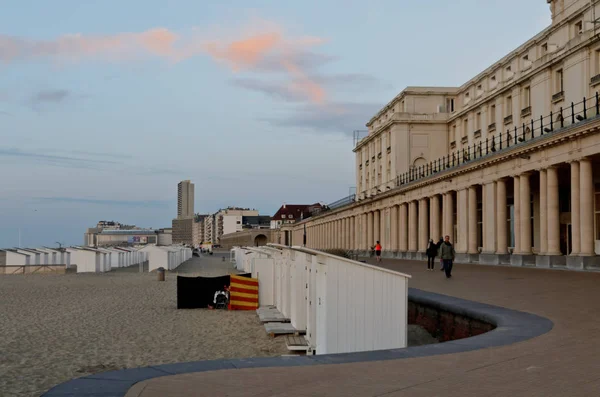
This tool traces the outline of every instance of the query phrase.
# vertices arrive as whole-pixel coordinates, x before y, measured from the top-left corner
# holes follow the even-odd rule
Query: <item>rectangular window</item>
[[[463,137],[469,136],[468,135],[468,119],[464,119],[463,128]]]
[[[454,99],[452,98],[448,98],[446,104],[448,113],[449,112],[454,112]]]
[[[458,139],[457,134],[457,129],[456,125],[453,125],[452,132],[451,142],[452,141],[456,141]]]
[[[562,69],[556,71],[555,79],[556,79],[555,83],[556,89],[556,93],[560,93],[563,92],[564,88],[563,71]]]
[[[596,75],[600,74],[600,50],[596,50],[594,59],[595,63],[594,67],[595,69],[595,73]]]
[[[496,107],[495,105],[491,105],[490,108],[490,124],[496,122]]]
[[[580,20],[574,24],[574,35],[577,36],[582,34],[583,32],[583,21]]]
[[[531,93],[529,85],[528,87],[525,87],[523,93],[523,108],[526,108],[530,106],[531,102]]]
[[[481,128],[481,112],[477,112],[476,117],[475,130],[480,130]]]
[[[508,96],[506,99],[506,115],[508,116],[512,115],[512,96]]]
[[[547,43],[543,43],[541,47],[542,55],[544,55],[548,53],[548,45]]]

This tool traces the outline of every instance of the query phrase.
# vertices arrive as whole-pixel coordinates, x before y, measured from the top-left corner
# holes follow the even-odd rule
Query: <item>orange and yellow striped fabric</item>
[[[258,279],[231,275],[230,278],[230,295],[229,310],[256,310],[259,306],[259,302]]]

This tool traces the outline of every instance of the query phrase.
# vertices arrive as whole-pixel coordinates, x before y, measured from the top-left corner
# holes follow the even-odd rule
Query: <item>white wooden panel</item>
[[[254,258],[254,269],[252,277],[259,279],[259,306],[269,306],[274,304],[273,284],[274,274],[274,263],[273,259],[267,258]]]

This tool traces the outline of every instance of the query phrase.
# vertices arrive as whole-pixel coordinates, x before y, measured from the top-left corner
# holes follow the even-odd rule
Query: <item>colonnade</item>
[[[442,236],[449,235],[455,246],[457,253],[506,255],[510,253],[524,255],[562,255],[561,246],[558,168],[567,164],[559,164],[535,170],[517,173],[496,179],[416,198],[392,205],[378,207],[376,202],[371,209],[356,214],[356,209],[348,214],[317,219],[307,227],[307,246],[318,249],[338,249],[366,251],[379,240],[384,251],[399,252],[425,252],[430,238],[436,241]],[[586,158],[570,161],[570,222],[572,226],[571,255],[588,256],[594,255],[595,236],[594,229],[594,185],[591,159]],[[535,173],[539,184],[539,213],[535,219],[536,229],[539,233],[539,245],[533,251],[532,230],[531,180]],[[509,213],[508,198],[512,199],[513,215]],[[508,195],[507,184],[512,185],[512,196]],[[512,235],[514,244],[510,240]]]

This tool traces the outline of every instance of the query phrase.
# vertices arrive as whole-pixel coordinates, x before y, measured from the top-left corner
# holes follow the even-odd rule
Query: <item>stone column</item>
[[[578,255],[580,252],[580,230],[581,232],[580,216],[580,165],[578,161],[572,161],[571,163],[571,222],[572,234],[571,255]]]
[[[391,238],[390,250],[393,252],[397,252],[399,248],[399,238],[398,234],[399,230],[398,219],[399,216],[398,211],[398,206],[392,206],[390,213],[390,240]]]
[[[351,216],[348,219],[348,249],[352,251],[353,251],[357,248],[356,247],[354,243],[354,236],[356,236],[356,231],[354,228],[354,218],[355,217]]]
[[[557,168],[555,167],[549,167],[546,171],[547,187],[546,191],[547,199],[547,213],[546,217],[547,221],[547,248],[546,255],[562,255],[560,249],[560,235],[559,202],[559,186]]]
[[[539,198],[540,206],[540,215],[539,219],[540,229],[540,250],[539,254],[546,255],[548,248],[548,208],[547,193],[548,189],[547,174],[547,170],[542,168],[539,172],[540,182],[539,187],[540,185],[540,200]]]
[[[400,204],[399,225],[399,249],[402,253],[408,251],[408,212],[407,203]]]
[[[468,225],[469,220],[468,218],[469,214],[468,207],[468,189],[462,189],[457,192],[457,203],[460,203],[457,206],[457,232],[456,241],[455,245],[457,253],[468,253],[469,230]]]
[[[448,209],[447,204],[447,193],[444,193],[440,196],[442,196],[442,208],[441,215],[442,219],[441,220],[441,224],[440,237],[445,237],[446,232],[447,228],[446,224],[447,222],[447,213]]]
[[[445,225],[444,236],[446,235],[450,236],[450,241],[454,244],[454,230],[453,225],[454,227],[453,210],[454,206],[453,205],[454,202],[453,197],[453,192],[451,191],[446,193],[445,206],[444,205]]]
[[[520,210],[521,206],[520,195],[520,176],[513,176],[514,182],[513,197],[514,205],[514,241],[513,253],[519,254],[521,249],[521,243],[520,239],[521,233],[521,214]]]
[[[477,221],[477,186],[470,186],[468,189],[468,254],[478,254]]]
[[[372,246],[374,245],[374,221],[373,223],[374,213],[372,212],[368,212],[367,217],[367,250]]]
[[[436,194],[430,198],[430,206],[431,222],[432,226],[431,231],[431,238],[433,238],[436,243],[441,236],[440,225],[440,196]]]
[[[381,218],[379,210],[375,210],[373,219],[374,219],[373,223],[374,223],[373,229],[374,231],[372,244],[375,245],[376,240],[377,241],[381,241],[381,237],[380,233],[381,229],[380,222],[380,218]]]
[[[580,223],[581,227],[580,240],[580,256],[590,256],[595,255],[594,211],[594,189],[592,165],[590,158],[585,158],[580,161]]]
[[[348,230],[348,219],[349,218],[345,217],[342,220],[342,247],[344,250],[348,249],[348,239],[349,235]]]
[[[416,252],[418,248],[418,241],[417,237],[418,227],[417,223],[418,219],[417,208],[417,202],[412,200],[409,204],[409,245],[408,250],[412,252]]]
[[[496,183],[496,224],[497,229],[496,234],[496,254],[502,255],[508,253],[507,228],[507,219],[508,221],[507,206],[506,181],[503,179],[499,179]]]
[[[368,213],[367,215],[366,213],[361,215],[361,249],[364,251],[368,250],[369,245],[368,240]]]
[[[426,197],[419,200],[418,222],[419,226],[418,235],[419,233],[418,251],[422,252],[426,252],[428,243],[429,225],[428,214],[427,201]]]
[[[347,250],[351,249],[351,244],[350,240],[352,235],[351,230],[351,226],[350,221],[351,223],[351,217],[346,217],[345,220],[345,234],[344,232],[345,240],[345,249]]]
[[[483,210],[482,214],[483,218],[483,223],[484,241],[482,253],[493,254],[496,252],[496,219],[497,215],[496,200],[496,195],[497,197],[495,182],[491,182],[483,185],[484,193]]]
[[[530,172],[525,172],[520,175],[520,187],[521,219],[520,225],[521,237],[520,246],[521,250],[520,253],[524,255],[528,255],[532,253],[531,226],[531,205],[530,182]]]

